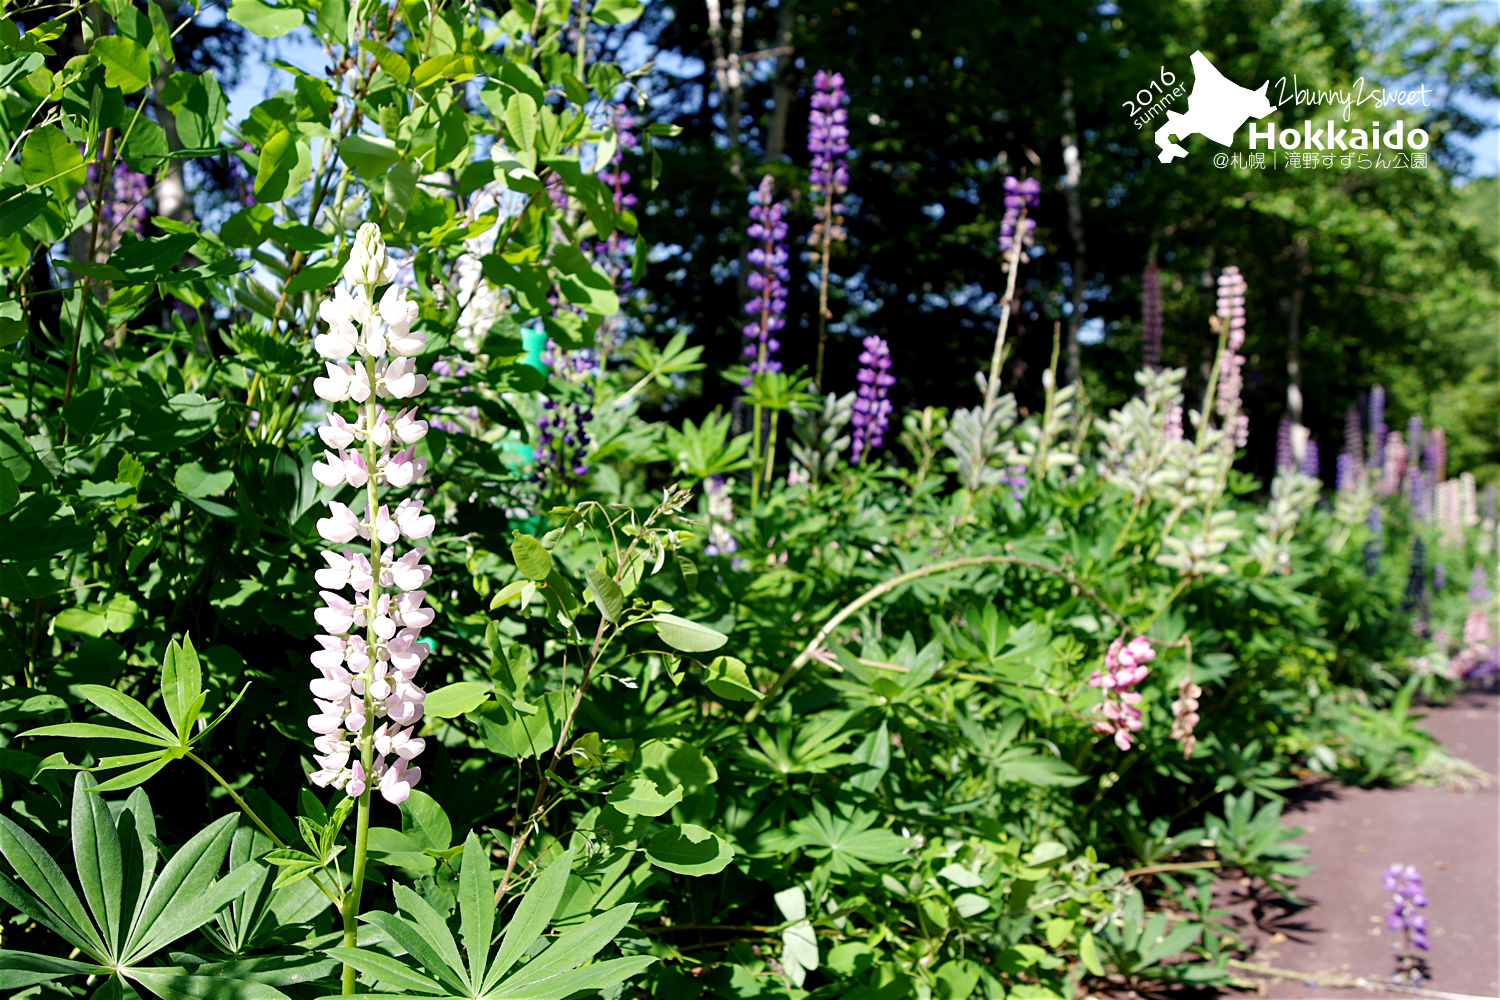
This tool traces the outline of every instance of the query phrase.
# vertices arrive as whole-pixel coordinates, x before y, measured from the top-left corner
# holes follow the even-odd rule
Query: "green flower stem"
[[[258,815],[224,778],[209,764],[190,750],[186,756],[205,770],[225,791],[237,806],[252,823],[268,836],[277,847],[284,848],[289,846]],[[322,880],[318,875],[314,874],[309,877],[336,907],[341,905],[341,899]]]
[[[821,394],[827,336],[826,322],[830,316],[827,305],[831,262],[830,257],[833,230],[832,221],[833,191],[831,178],[823,207],[823,224],[820,251],[820,260],[821,270],[819,288],[819,333],[814,378],[814,385]]]
[[[780,410],[772,410],[771,415],[768,440],[767,444],[764,477],[765,484],[769,492],[773,478],[779,414]]]
[[[958,559],[930,565],[894,577],[874,587],[846,606],[831,618],[784,671],[777,678],[759,701],[750,707],[743,721],[747,724],[755,720],[770,701],[801,668],[811,659],[827,638],[842,622],[879,597],[906,583],[922,578],[971,566],[999,564],[1018,565],[1059,576],[1067,581],[1092,600],[1124,629],[1128,629],[1128,624],[1123,617],[1100,598],[1096,591],[1065,569],[1032,560],[1007,555],[985,555]]]
[[[371,805],[372,787],[369,781],[358,801],[354,859],[349,890],[345,895],[341,911],[344,929],[343,946],[347,948],[357,947],[357,919],[361,903],[362,887],[366,872]],[[356,991],[356,971],[352,965],[344,964],[342,972],[342,995],[353,995]],[[366,759],[370,756],[369,751],[365,751]],[[367,719],[366,730],[371,728]]]

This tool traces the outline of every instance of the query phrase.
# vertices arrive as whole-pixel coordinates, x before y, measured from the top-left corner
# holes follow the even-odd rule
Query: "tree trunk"
[[[1077,142],[1077,126],[1074,106],[1073,79],[1065,78],[1062,96],[1062,109],[1067,130],[1062,137],[1063,155],[1065,169],[1064,186],[1069,235],[1074,247],[1071,311],[1067,318],[1065,379],[1070,385],[1078,380],[1081,370],[1081,358],[1078,340],[1078,331],[1083,319],[1084,297],[1087,270],[1085,254],[1086,248],[1082,220],[1080,187],[1081,181],[1081,157]]]
[[[795,25],[795,0],[781,0],[778,12],[775,46],[782,50],[778,53],[773,95],[774,103],[767,140],[767,160],[771,163],[777,162],[784,154],[790,109],[795,96],[796,69],[795,64],[795,53],[792,47],[792,35]]]

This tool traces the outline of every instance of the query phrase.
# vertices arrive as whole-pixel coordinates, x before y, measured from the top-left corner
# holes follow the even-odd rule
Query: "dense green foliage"
[[[316,33],[334,64],[231,121],[221,85],[173,54],[179,14],[113,0],[51,20],[26,11],[0,28],[0,130],[13,154],[0,169],[0,943],[0,990],[13,997],[319,997],[347,993],[555,1000],[590,994],[725,998],[1071,998],[1079,989],[1156,981],[1227,982],[1239,943],[1210,903],[1214,876],[1249,876],[1290,895],[1302,870],[1280,806],[1300,774],[1397,782],[1455,767],[1410,720],[1412,698],[1445,694],[1451,669],[1489,663],[1493,598],[1494,506],[1430,459],[1406,494],[1361,465],[1331,495],[1288,467],[1262,480],[1230,433],[1240,408],[1172,366],[1103,385],[1114,410],[1061,383],[1056,344],[1025,405],[967,359],[1002,355],[1003,323],[945,357],[949,410],[912,408],[851,465],[849,396],[814,393],[806,374],[725,368],[718,338],[688,338],[702,317],[647,279],[676,225],[740,227],[736,199],[700,206],[680,172],[713,155],[669,122],[627,122],[649,77],[599,57],[643,12],[635,0],[479,6],[232,3],[228,16],[255,36]],[[314,785],[310,692],[329,504],[395,503],[394,478],[328,485],[321,429],[338,409],[322,382],[334,290],[366,296],[389,278],[347,278],[388,247],[415,312],[414,364],[427,378],[420,495],[437,524],[426,544],[421,780],[403,801]],[[1412,309],[1435,309],[1434,336],[1461,338],[1492,266],[1453,222],[1417,297],[1324,304],[1335,354],[1350,322],[1394,329]],[[1414,252],[1329,177],[1315,197],[1316,266],[1374,283]],[[1241,218],[1251,335],[1278,294],[1263,230]],[[217,224],[138,207],[209,177],[230,178]],[[1172,335],[1226,351],[1230,315],[1173,292]],[[1138,728],[1097,681],[1118,656],[1146,643]],[[1435,174],[1403,181],[1419,226],[1449,211]],[[1494,449],[1454,416],[1450,452],[1481,470]],[[875,262],[909,252],[859,233],[842,259]],[[968,268],[997,270],[989,222],[973,233]],[[853,384],[850,352],[832,351],[828,384]],[[1333,248],[1341,227],[1369,226],[1357,253]],[[743,312],[724,280],[712,325]],[[1025,282],[1051,265],[1010,258]],[[1203,267],[1207,245],[1173,244]],[[910,226],[912,248],[943,240]]]

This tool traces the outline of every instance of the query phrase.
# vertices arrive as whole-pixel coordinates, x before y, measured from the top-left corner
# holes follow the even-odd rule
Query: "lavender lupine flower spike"
[[[895,384],[896,378],[889,373],[892,363],[889,347],[886,341],[875,335],[863,339],[864,350],[857,358],[862,366],[856,376],[859,385],[851,419],[853,442],[851,464],[858,464],[865,454],[881,446],[893,407],[887,396],[890,387]]]
[[[1003,181],[1005,211],[1000,225],[999,246],[1003,253],[1010,253],[1018,239],[1023,247],[1029,243],[1035,224],[1034,220],[1021,218],[1023,210],[1040,206],[1040,182],[1035,178],[1020,179],[1009,175]]]
[[[848,191],[849,172],[846,155],[849,151],[846,102],[843,74],[818,70],[814,78],[814,92],[810,99],[808,151],[812,154],[810,178],[816,223],[809,240],[815,246],[844,239],[844,231],[841,224],[845,208],[838,200]]]
[[[1305,475],[1314,478],[1320,478],[1321,470],[1321,464],[1318,443],[1310,438],[1305,445],[1301,471]]]
[[[1143,363],[1154,371],[1160,371],[1162,366],[1163,315],[1161,275],[1154,258],[1148,262],[1142,277],[1142,295]]]
[[[1387,429],[1385,422],[1386,393],[1383,386],[1375,385],[1370,392],[1368,411],[1369,430],[1371,439],[1368,466],[1378,473],[1384,466]]]
[[[338,788],[357,798],[374,786],[388,802],[402,803],[422,774],[410,761],[424,750],[424,741],[414,735],[425,695],[412,681],[429,648],[420,641],[420,630],[432,622],[435,613],[422,605],[431,568],[421,563],[426,548],[413,547],[398,555],[395,542],[424,540],[434,532],[435,517],[423,513],[421,500],[407,497],[394,510],[377,502],[380,487],[402,489],[424,478],[427,463],[412,448],[429,430],[414,407],[391,414],[378,400],[406,400],[425,391],[427,378],[415,371],[414,358],[425,349],[425,334],[411,329],[419,308],[394,284],[375,303],[374,288],[391,282],[395,272],[376,224],[361,225],[343,275],[352,292],[342,286],[318,310],[329,330],[315,337],[314,348],[326,361],[327,376],[314,380],[314,392],[332,404],[351,400],[360,405],[353,422],[330,409],[327,425],[318,431],[329,450],[312,472],[326,486],[349,485],[366,492],[362,516],[341,502],[329,502],[329,516],[316,522],[319,536],[340,547],[359,537],[369,542],[368,554],[347,549],[322,553],[328,566],[315,574],[325,605],[313,615],[324,631],[310,659],[321,675],[309,684],[319,713],[310,717],[318,768],[309,775],[317,786]]]
[[[1383,887],[1392,894],[1392,902],[1386,916],[1387,925],[1390,930],[1403,932],[1408,949],[1412,947],[1425,951],[1430,947],[1427,935],[1428,922],[1426,916],[1418,911],[1428,905],[1423,888],[1421,875],[1415,867],[1394,862],[1383,874]],[[1408,968],[1402,971],[1410,973],[1415,963],[1408,954],[1404,963]]]
[[[745,306],[745,312],[754,318],[742,330],[749,341],[744,348],[745,357],[749,359],[751,375],[781,370],[781,364],[772,357],[781,345],[774,335],[783,328],[787,293],[785,283],[790,279],[786,246],[787,226],[783,219],[785,204],[772,201],[773,178],[766,174],[759,186],[756,205],[750,211],[752,221],[747,234],[756,245],[746,256],[754,270],[747,276],[747,287],[755,294]]]

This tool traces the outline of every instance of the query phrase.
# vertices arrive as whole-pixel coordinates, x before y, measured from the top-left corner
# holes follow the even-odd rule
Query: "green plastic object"
[[[551,374],[549,368],[542,359],[542,353],[548,340],[548,336],[545,330],[526,328],[521,331],[521,338],[525,356],[521,362],[532,367],[545,375]]]

